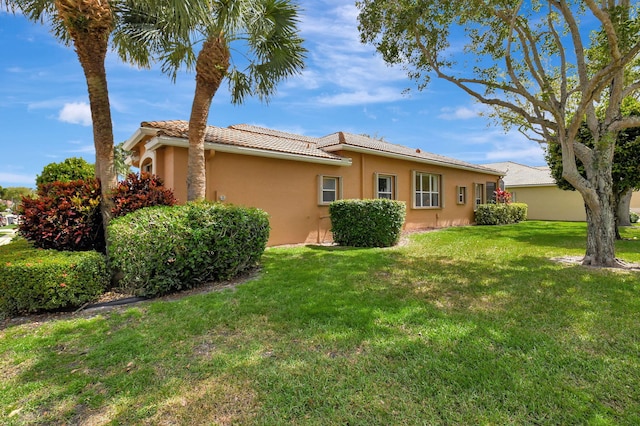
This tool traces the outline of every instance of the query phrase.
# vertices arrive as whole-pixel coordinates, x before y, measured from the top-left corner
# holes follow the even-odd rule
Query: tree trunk
[[[602,136],[593,149],[590,164],[585,166],[588,183],[576,187],[581,193],[585,201],[587,221],[587,246],[583,264],[591,266],[608,267],[621,266],[615,256],[616,226],[616,199],[613,188],[612,170],[613,156],[617,134],[609,131]]]
[[[593,211],[588,204],[586,209],[587,217],[587,247],[585,256],[583,260],[583,265],[612,267],[619,266],[619,263],[615,256],[616,227],[614,210],[609,206],[601,206],[597,211]]]
[[[94,0],[66,1],[56,0],[55,5],[58,11],[58,18],[62,20],[68,30],[71,37],[80,63],[83,69],[87,85],[93,126],[93,133],[96,156],[96,175],[101,183],[101,193],[102,197],[101,210],[105,235],[107,226],[111,218],[112,204],[110,194],[115,187],[117,182],[114,166],[114,141],[106,74],[105,63],[109,37],[113,26],[113,16],[108,2]]]
[[[594,148],[586,150],[574,151],[573,141],[565,140],[561,142],[562,150],[563,177],[582,195],[585,205],[587,224],[587,244],[585,256],[582,263],[586,265],[602,267],[610,267],[621,266],[615,256],[616,226],[616,199],[613,186],[612,169],[614,150],[618,132],[611,131],[605,132],[596,132],[592,129],[594,136]],[[586,173],[586,179],[577,171],[576,160],[578,155]],[[575,147],[581,147],[577,143]]]
[[[187,200],[191,201],[204,199],[206,195],[206,174],[204,148],[205,136],[209,112],[212,99],[217,91],[229,67],[230,53],[224,37],[220,35],[216,37],[209,37],[204,43],[202,49],[198,55],[196,67],[196,86],[189,124],[189,142],[187,180]]]
[[[631,198],[633,193],[633,189],[629,189],[620,195],[617,206],[617,220],[618,226],[631,226],[630,215],[630,208]]]

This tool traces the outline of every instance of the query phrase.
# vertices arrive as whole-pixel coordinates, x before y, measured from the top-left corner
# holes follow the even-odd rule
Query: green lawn
[[[585,224],[530,222],[510,226],[455,228],[412,236],[409,245],[390,249],[346,249],[322,247],[278,248],[267,250],[259,276],[235,289],[169,301],[150,302],[98,315],[11,326],[0,331],[0,424],[243,424],[274,425],[555,424],[640,425],[640,272],[599,270],[551,262],[552,257],[583,255],[585,243]],[[640,226],[622,230],[626,240],[618,243],[618,256],[629,262],[640,263]]]

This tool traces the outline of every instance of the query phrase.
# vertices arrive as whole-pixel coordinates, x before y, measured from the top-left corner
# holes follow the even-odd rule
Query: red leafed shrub
[[[144,207],[163,205],[170,206],[177,204],[172,191],[164,187],[160,177],[143,172],[139,175],[131,172],[124,181],[120,182],[113,194],[114,207],[112,211],[113,218],[121,216]]]
[[[22,236],[33,243],[35,247],[65,251],[105,250],[105,241],[102,218],[100,211],[101,194],[100,183],[95,179],[65,182],[57,182],[39,185],[37,198],[23,198],[20,214],[24,217],[18,228]],[[171,190],[163,188],[161,178],[145,173],[140,176],[133,173],[128,175],[126,180],[120,183],[113,194],[114,207],[112,213],[114,217],[122,216],[139,208],[158,205],[174,205],[176,201]]]
[[[103,251],[105,246],[102,219],[100,212],[100,185],[97,180],[79,180],[68,182],[57,182],[41,185],[38,189],[38,198],[23,197],[20,213],[23,217],[19,228],[20,234],[33,243],[35,247],[50,249],[80,251],[93,249]]]

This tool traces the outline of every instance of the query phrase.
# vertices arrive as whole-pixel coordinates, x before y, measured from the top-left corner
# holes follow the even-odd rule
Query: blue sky
[[[266,106],[253,98],[238,106],[232,105],[225,86],[214,97],[208,124],[222,127],[243,123],[311,136],[322,136],[339,131],[382,137],[387,141],[475,163],[514,161],[530,165],[544,165],[543,149],[515,131],[506,133],[478,113],[484,108],[452,84],[435,80],[420,93],[401,68],[387,67],[371,46],[360,44],[357,28],[357,10],[353,0],[301,0],[301,33],[308,51],[305,72],[280,84],[277,95]],[[62,45],[51,35],[47,26],[27,21],[24,17],[0,12],[0,126],[0,186],[35,186],[35,178],[47,164],[71,157],[82,157],[93,163],[95,159],[87,91],[83,73],[73,49]],[[143,70],[122,63],[115,54],[109,53],[106,63],[115,139],[116,144],[130,137],[143,121],[182,119],[188,120],[194,88],[194,73],[182,72],[174,83],[157,69]],[[402,93],[409,87],[409,94]]]

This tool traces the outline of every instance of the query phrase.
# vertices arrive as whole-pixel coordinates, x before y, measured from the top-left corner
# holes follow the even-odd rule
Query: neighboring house
[[[586,221],[586,216],[583,198],[578,191],[563,190],[557,187],[548,166],[533,167],[512,162],[482,164],[483,166],[504,171],[503,181],[505,189],[512,194],[512,201],[528,204],[528,219],[533,220]],[[632,195],[631,210],[640,211],[640,193],[636,192]]]
[[[296,243],[319,243],[331,240],[328,205],[336,199],[358,199],[386,198],[404,201],[407,206],[405,229],[409,230],[472,224],[474,220],[474,207],[491,197],[501,176],[500,171],[363,136],[339,132],[320,138],[309,137],[246,125],[235,125],[227,128],[209,126],[206,133],[205,148],[207,181],[206,198],[232,204],[257,207],[269,212],[271,228],[269,245]],[[145,122],[123,146],[132,153],[129,160],[132,165],[160,176],[168,187],[172,188],[179,202],[186,201],[187,187],[188,122],[184,121],[164,121],[160,122]]]

